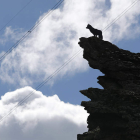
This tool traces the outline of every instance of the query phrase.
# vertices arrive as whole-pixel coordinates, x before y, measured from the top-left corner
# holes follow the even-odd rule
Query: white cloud
[[[0,78],[2,81],[16,84],[25,85],[33,84],[35,82],[40,82],[51,74],[60,66],[67,60],[77,52],[80,48],[78,44],[79,38],[84,36],[87,37],[93,35],[84,27],[89,23],[96,28],[103,29],[117,16],[133,2],[133,0],[127,0],[121,1],[115,0],[111,0],[111,5],[109,9],[105,4],[105,0],[98,0],[100,1],[90,0],[87,1],[83,0],[64,0],[64,5],[61,9],[57,9],[38,26],[23,43],[20,44],[15,51],[14,51],[2,61],[0,71]],[[140,4],[136,4],[136,5],[106,31],[103,33],[104,39],[112,41],[116,40],[127,39],[137,37],[140,32],[139,28],[138,17],[140,13],[139,8],[140,8]],[[86,71],[89,67],[86,61],[83,58],[81,53],[68,65],[59,73],[55,79],[62,77],[67,74],[68,75]],[[43,14],[40,20],[46,14]]]
[[[60,140],[58,139],[65,140],[75,140],[77,136],[77,134],[87,131],[87,126],[86,122],[88,115],[84,109],[84,108],[78,105],[74,105],[61,101],[57,95],[51,96],[48,97],[43,95],[40,91],[35,90],[30,87],[25,87],[15,91],[6,93],[5,95],[1,97],[0,104],[0,119],[4,116],[16,105],[30,93],[33,91],[33,95],[27,100],[16,108],[14,112],[7,117],[4,118],[0,123],[0,139],[3,140],[13,140],[17,139],[24,140],[32,140],[30,139],[37,140],[47,140],[45,139],[52,140]]]
[[[16,29],[12,29],[12,28],[10,25],[8,28],[7,26],[3,35],[2,34],[0,38],[0,42],[3,46],[4,45],[8,42],[11,41],[12,42],[16,42],[21,38],[22,38],[25,33],[25,31],[22,31],[24,30],[20,28]]]
[[[116,17],[120,17],[120,18],[116,20],[115,24],[114,24],[106,31],[105,32],[106,37],[110,40],[112,41],[116,40],[117,41],[124,39],[136,38],[140,33],[139,23],[138,23],[140,19],[139,18],[140,13],[139,9],[140,7],[139,0],[133,7],[134,1],[135,0],[125,0],[123,1],[111,0],[111,10],[110,8],[107,12],[107,14],[109,18],[108,23],[111,23]],[[125,10],[126,9],[128,10]]]

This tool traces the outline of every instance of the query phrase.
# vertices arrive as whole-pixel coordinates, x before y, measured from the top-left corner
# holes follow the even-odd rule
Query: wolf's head
[[[88,29],[92,27],[89,23],[86,28]]]
[[[89,23],[86,28],[88,29],[89,25]]]

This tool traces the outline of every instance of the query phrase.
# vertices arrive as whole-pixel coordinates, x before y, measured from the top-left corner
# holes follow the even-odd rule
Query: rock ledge
[[[77,140],[140,140],[140,53],[133,53],[129,51],[121,49],[107,41],[104,41],[98,38],[94,37],[85,38],[81,37],[80,40],[79,45],[84,49],[84,53],[83,57],[89,62],[89,66],[95,69],[99,69],[105,76],[98,76],[98,83],[105,89],[90,88],[86,90],[79,91],[84,95],[91,99],[91,101],[82,101],[81,105],[86,108],[84,109],[90,114],[87,120],[88,126],[88,132],[83,133],[77,135]]]

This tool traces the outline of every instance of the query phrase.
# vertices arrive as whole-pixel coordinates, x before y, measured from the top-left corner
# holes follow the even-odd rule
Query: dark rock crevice
[[[79,45],[83,48],[84,52],[83,56],[88,62],[90,67],[94,69],[99,69],[105,76],[98,76],[98,83],[105,89],[91,88],[84,90],[79,91],[84,95],[91,99],[90,101],[82,101],[81,105],[85,108],[90,115],[87,119],[88,127],[88,131],[82,134],[78,134],[77,139],[80,140],[136,140],[140,139],[140,53],[132,53],[129,51],[121,49],[107,41],[104,41],[98,38],[94,37],[90,37],[88,38],[80,38]]]

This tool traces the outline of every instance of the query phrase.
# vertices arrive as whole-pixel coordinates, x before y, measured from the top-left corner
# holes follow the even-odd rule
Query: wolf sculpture
[[[102,31],[100,30],[98,30],[94,28],[89,24],[88,24],[86,28],[89,29],[92,34],[96,37],[97,37],[97,34],[101,40],[102,39],[103,39]]]

